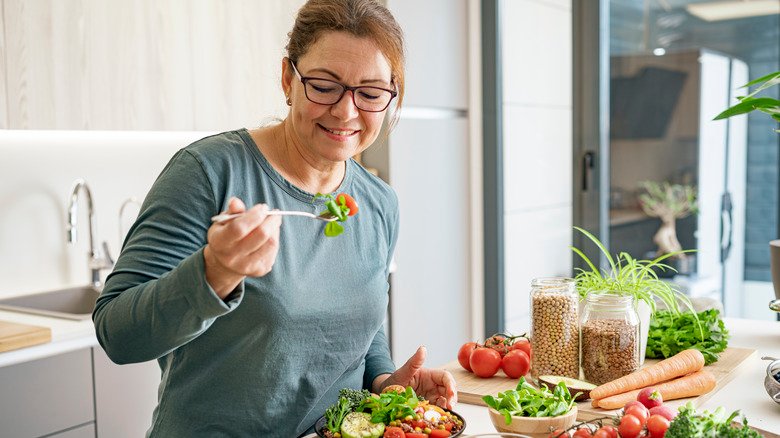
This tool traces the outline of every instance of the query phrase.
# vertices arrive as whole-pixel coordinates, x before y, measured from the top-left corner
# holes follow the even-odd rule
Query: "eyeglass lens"
[[[306,80],[305,87],[306,95],[308,99],[316,103],[326,105],[331,105],[337,103],[342,97],[346,90],[343,85],[333,81],[312,78]],[[387,90],[374,87],[357,87],[353,92],[353,100],[355,105],[362,110],[375,112],[384,110],[389,104],[393,97],[392,93]]]

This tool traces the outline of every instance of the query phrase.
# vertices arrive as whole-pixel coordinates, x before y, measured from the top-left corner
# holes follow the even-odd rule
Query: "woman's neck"
[[[305,149],[298,144],[286,125],[286,120],[278,124],[250,132],[257,146],[275,170],[281,174],[284,178],[297,187],[310,193],[330,193],[337,190],[344,178],[346,170],[346,164],[342,162],[328,162],[318,161],[309,155]]]

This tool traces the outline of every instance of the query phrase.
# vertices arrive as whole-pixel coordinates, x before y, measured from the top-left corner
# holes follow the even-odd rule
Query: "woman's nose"
[[[354,92],[348,90],[343,95],[340,100],[331,106],[331,114],[342,120],[347,120],[352,119],[358,116],[359,111],[354,102]]]

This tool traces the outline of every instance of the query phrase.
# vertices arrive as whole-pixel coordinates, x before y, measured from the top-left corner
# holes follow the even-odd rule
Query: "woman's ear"
[[[291,67],[289,58],[285,57],[282,59],[281,72],[282,70],[281,81],[281,85],[284,93],[286,97],[289,97],[291,91],[291,87],[292,79],[294,75]]]

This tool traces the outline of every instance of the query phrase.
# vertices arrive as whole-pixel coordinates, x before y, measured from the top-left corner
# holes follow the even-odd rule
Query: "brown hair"
[[[299,10],[292,29],[288,34],[287,57],[294,62],[306,53],[322,33],[330,31],[343,31],[355,36],[371,38],[378,46],[390,64],[393,81],[397,88],[398,94],[394,115],[390,123],[391,128],[397,121],[404,94],[404,69],[405,60],[403,32],[389,10],[375,0],[308,0]]]

